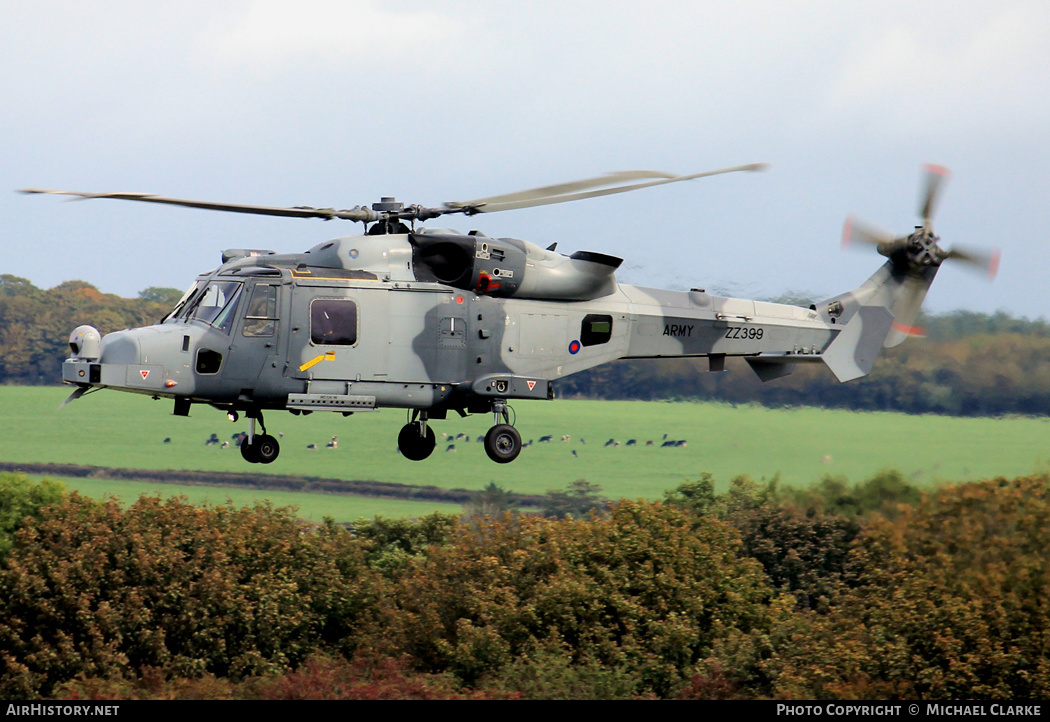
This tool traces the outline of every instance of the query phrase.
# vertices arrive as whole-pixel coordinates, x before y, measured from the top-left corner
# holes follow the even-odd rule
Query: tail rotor
[[[923,222],[908,235],[899,236],[851,216],[846,221],[843,232],[843,247],[855,244],[874,245],[878,253],[890,259],[890,275],[896,280],[890,283],[896,290],[886,302],[894,317],[892,329],[885,342],[886,347],[896,346],[909,335],[921,335],[925,333],[915,323],[929,287],[940,265],[945,261],[961,262],[967,268],[981,272],[992,278],[996,275],[999,264],[999,251],[957,246],[946,250],[939,245],[940,237],[934,233],[932,220],[949,173],[947,169],[938,165],[928,164],[923,167],[924,175],[918,213]]]
[[[997,249],[989,250],[960,246],[945,250],[939,245],[940,237],[934,234],[932,219],[949,173],[947,169],[939,165],[925,164],[924,169],[924,179],[918,212],[922,222],[910,235],[898,236],[852,216],[847,219],[843,233],[843,246],[847,247],[855,243],[874,245],[879,253],[891,259],[901,271],[920,275],[930,266],[938,266],[945,260],[960,261],[973,270],[980,271],[992,278],[997,274],[1000,254]]]

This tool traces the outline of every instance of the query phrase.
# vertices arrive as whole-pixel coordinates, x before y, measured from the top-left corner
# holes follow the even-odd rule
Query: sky
[[[951,170],[933,224],[943,246],[1000,248],[1003,259],[995,281],[946,262],[927,299],[927,311],[971,310],[1050,318],[1050,294],[1045,293],[1050,221],[1050,4],[1043,0],[826,2],[820,1],[547,2],[314,0],[205,2],[0,0],[0,272],[27,278],[42,289],[76,278],[125,297],[152,286],[187,288],[198,273],[217,267],[222,249],[244,247],[296,252],[333,237],[360,233],[359,223],[249,216],[108,200],[80,202],[15,193],[22,187],[143,192],[201,200],[281,206],[351,207],[389,197],[432,206],[624,170],[645,169],[685,174],[753,162],[770,163],[766,172],[721,175],[609,197],[467,218],[453,215],[428,224],[528,240],[566,252],[589,250],[623,257],[620,281],[666,288],[703,287],[749,298],[795,293],[817,300],[857,286],[884,260],[869,249],[841,250],[842,223],[850,213],[901,235],[917,224],[922,165],[931,161]]]

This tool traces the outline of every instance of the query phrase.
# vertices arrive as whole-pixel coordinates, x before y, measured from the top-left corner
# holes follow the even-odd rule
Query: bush
[[[710,514],[732,525],[741,535],[744,554],[759,561],[775,588],[793,594],[801,608],[825,608],[834,588],[843,581],[852,544],[861,530],[863,521],[875,512],[892,518],[920,499],[918,490],[903,480],[899,472],[887,471],[851,487],[844,478],[827,476],[809,489],[781,488],[776,478],[768,482],[758,483],[744,476],[732,479],[728,493],[716,495],[713,475],[705,472],[696,482],[688,482],[664,494],[667,503],[703,515]]]
[[[279,677],[250,680],[241,685],[239,693],[243,698],[281,700],[430,700],[471,698],[480,699],[486,696],[475,693],[464,693],[447,677],[417,673],[409,670],[407,660],[358,655],[351,660],[323,655],[314,655],[296,670]]]
[[[75,677],[130,678],[145,668],[159,668],[172,677],[197,677],[208,674],[235,679],[248,675],[279,672],[298,664],[319,645],[352,651],[356,629],[377,599],[377,574],[367,568],[361,544],[333,525],[311,534],[289,510],[263,505],[238,510],[230,505],[200,508],[179,499],[142,498],[124,512],[114,501],[95,502],[73,493],[24,525],[0,575],[0,694],[15,698],[49,693],[55,685]]]
[[[729,526],[656,503],[623,501],[603,517],[562,521],[527,516],[477,521],[474,527],[463,527],[448,545],[432,548],[427,559],[405,570],[383,619],[383,636],[375,642],[392,654],[409,654],[425,672],[452,672],[468,686],[511,670],[521,680],[531,671],[511,662],[564,648],[578,674],[597,665],[615,673],[609,680],[622,693],[624,678],[632,680],[631,694],[669,695],[686,680],[692,667],[711,653],[715,641],[768,625],[767,606],[771,593],[756,562],[738,557],[739,539]]]
[[[839,592],[828,615],[795,619],[794,629],[786,633],[775,662],[779,694],[796,698],[1044,699],[1050,692],[1050,610],[1044,601],[1050,596],[1050,566],[1045,553],[1050,544],[1050,482],[1045,476],[1009,480],[1001,479],[945,488],[893,521],[875,519],[858,538],[851,560],[853,583]]]
[[[36,484],[22,474],[2,472],[0,476],[0,559],[4,558],[10,551],[14,544],[14,532],[22,526],[27,516],[37,516],[42,508],[60,501],[64,493],[64,487],[61,483],[45,479]]]
[[[435,512],[416,519],[397,519],[378,516],[372,519],[361,519],[353,523],[351,531],[354,536],[366,542],[366,558],[370,566],[389,576],[395,576],[413,559],[422,557],[431,545],[442,544],[452,537],[458,525],[457,515]]]

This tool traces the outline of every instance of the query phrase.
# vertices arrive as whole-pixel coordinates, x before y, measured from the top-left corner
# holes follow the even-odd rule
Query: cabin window
[[[254,287],[246,312],[242,333],[246,337],[270,337],[275,334],[277,317],[277,286],[260,284]]]
[[[612,315],[589,314],[583,319],[580,337],[580,342],[584,347],[607,343],[611,339],[612,331]]]
[[[315,299],[311,304],[311,342],[316,345],[355,345],[357,341],[357,326],[358,318],[356,301],[341,299]]]

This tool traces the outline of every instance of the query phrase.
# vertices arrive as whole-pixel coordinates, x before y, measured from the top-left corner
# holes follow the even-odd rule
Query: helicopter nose
[[[138,364],[143,361],[137,330],[118,331],[106,334],[101,343],[99,360],[104,363],[113,364]]]
[[[182,392],[188,389],[185,371],[186,364],[178,364],[179,357],[174,348],[187,349],[183,334],[155,326],[112,332],[99,339],[99,332],[91,326],[82,326],[74,330],[70,337],[71,356],[63,366],[63,380],[70,383],[95,385],[136,391],[142,393],[175,394],[175,388]]]
[[[73,330],[69,338],[71,357],[63,364],[63,381],[70,383],[123,387],[131,366],[141,364],[140,344],[132,331],[119,331],[107,334],[103,338],[97,329],[89,325],[82,325]]]

